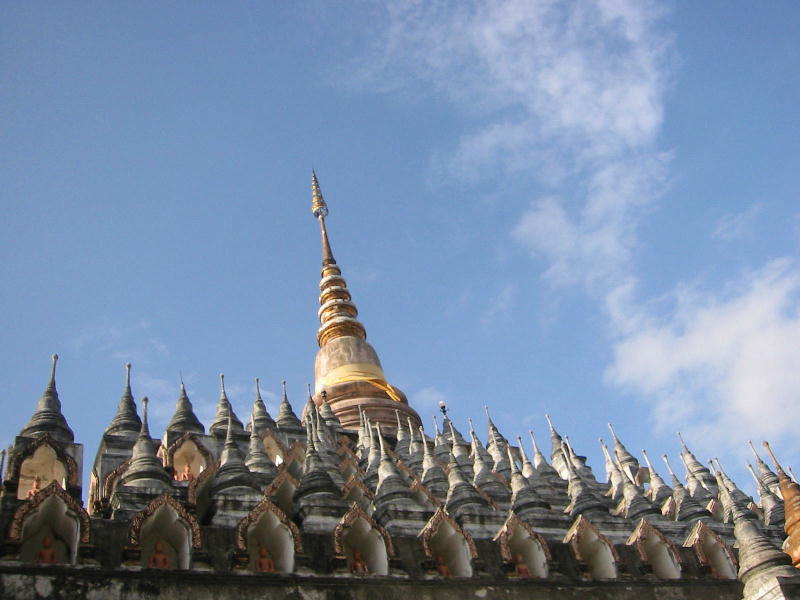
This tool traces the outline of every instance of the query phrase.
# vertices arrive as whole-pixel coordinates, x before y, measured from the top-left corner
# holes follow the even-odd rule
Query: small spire
[[[675,520],[680,521],[691,521],[706,517],[711,517],[711,513],[705,508],[695,501],[677,477],[672,469],[666,453],[662,457],[672,480],[673,488],[673,497],[676,505]]]
[[[767,464],[763,461],[757,452],[751,440],[748,443],[755,458],[760,481],[774,494],[779,494],[780,486],[777,475],[771,471]]]
[[[126,374],[124,390],[118,406],[116,414],[109,425],[106,429],[104,435],[122,434],[135,435],[139,430],[141,425],[141,421],[136,411],[136,407],[131,390],[131,363],[125,363]]]
[[[182,433],[190,432],[194,433],[205,434],[205,428],[193,411],[193,407],[190,401],[186,391],[185,385],[181,377],[179,398],[178,398],[175,411],[167,426],[167,431],[172,431]]]
[[[122,484],[137,487],[144,487],[168,490],[172,488],[172,479],[165,470],[161,461],[156,455],[155,448],[150,434],[148,422],[148,397],[143,397],[142,402],[142,416],[140,433],[134,445],[130,464],[120,479]]]
[[[248,426],[252,429],[253,427],[260,436],[266,429],[275,429],[277,425],[267,410],[260,391],[260,379],[255,376],[255,396],[251,412],[251,418]]]
[[[220,395],[214,420],[209,428],[210,433],[220,436],[227,435],[227,430],[229,422],[234,429],[234,434],[244,435],[244,428],[242,423],[235,414],[226,393],[224,378],[224,373],[220,373]]]
[[[650,478],[650,486],[647,491],[646,495],[652,502],[658,506],[662,506],[665,500],[672,495],[673,491],[664,481],[652,465],[645,450],[642,448],[642,454],[648,467]]]
[[[251,416],[250,427],[250,440],[245,464],[250,472],[259,476],[267,481],[271,481],[275,476],[277,472],[276,466],[265,451],[263,443],[257,431],[253,416]]]
[[[282,395],[276,422],[280,430],[298,432],[302,431],[303,427],[299,419],[293,411],[291,404],[289,403],[286,388],[286,381],[282,379],[281,383],[282,391]]]
[[[56,387],[55,375],[58,358],[58,354],[53,354],[50,377],[45,391],[37,403],[36,410],[27,424],[19,434],[24,437],[38,437],[43,434],[48,434],[58,441],[70,443],[74,441],[74,435],[61,411],[61,404]]]

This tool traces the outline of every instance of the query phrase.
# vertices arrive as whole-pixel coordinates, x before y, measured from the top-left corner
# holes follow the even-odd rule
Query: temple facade
[[[609,425],[611,445],[602,442],[604,476],[600,477],[550,420],[549,447],[541,448],[534,437],[508,439],[485,413],[482,427],[458,427],[442,405],[441,426],[427,432],[403,392],[388,382],[332,251],[326,226],[327,208],[316,175],[312,173],[312,211],[321,228],[322,254],[315,382],[304,402],[293,408],[284,388],[277,414],[268,413],[256,378],[252,408],[244,422],[235,414],[220,374],[220,396],[212,423],[201,423],[181,383],[174,412],[161,439],[151,437],[147,397],[135,402],[128,364],[117,410],[103,434],[90,472],[87,498],[83,497],[83,451],[65,417],[56,384],[57,358],[54,354],[49,381],[30,419],[5,453],[0,494],[0,598],[181,598],[370,599],[414,594],[425,599],[614,598],[800,599],[800,486],[786,474],[768,447],[774,469],[752,448],[758,499],[745,494],[718,464],[701,462],[681,438],[682,453],[659,467],[644,453],[640,464]]]

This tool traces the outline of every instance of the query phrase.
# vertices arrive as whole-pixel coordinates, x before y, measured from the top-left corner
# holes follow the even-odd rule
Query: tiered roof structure
[[[550,420],[551,453],[548,461],[531,432],[529,449],[518,436],[514,446],[487,414],[484,440],[469,418],[467,440],[443,404],[443,424],[428,438],[419,417],[400,390],[388,383],[333,255],[325,223],[328,212],[316,175],[312,174],[312,208],[322,235],[322,271],[315,383],[299,419],[289,402],[284,381],[277,417],[269,415],[256,378],[255,399],[245,428],[234,412],[221,375],[217,412],[208,429],[198,420],[182,382],[174,415],[160,440],[151,437],[144,397],[140,419],[131,387],[131,365],[126,365],[124,390],[115,415],[104,432],[92,469],[88,502],[84,508],[81,489],[82,452],[63,414],[55,383],[56,356],[49,381],[33,415],[9,449],[0,498],[0,587],[7,598],[24,597],[33,588],[55,598],[63,584],[75,595],[140,598],[211,591],[218,598],[307,596],[303,592],[369,599],[378,594],[416,593],[433,597],[573,598],[577,595],[608,598],[796,598],[798,588],[800,489],[776,462],[775,475],[754,450],[758,502],[740,490],[718,463],[706,469],[680,437],[686,476],[680,479],[664,454],[672,485],[666,485],[643,450],[644,468],[609,424],[613,448],[601,441],[607,479],[602,482]]]

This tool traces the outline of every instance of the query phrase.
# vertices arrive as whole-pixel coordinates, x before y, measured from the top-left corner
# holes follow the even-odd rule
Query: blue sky
[[[800,196],[800,103],[800,11],[795,2],[608,2],[252,3],[4,3],[0,35],[2,138],[0,149],[2,364],[0,439],[9,444],[30,416],[47,380],[50,353],[60,353],[58,384],[65,415],[86,449],[86,471],[122,391],[124,362],[132,361],[134,396],[150,396],[154,431],[160,432],[174,409],[181,371],[197,412],[208,425],[218,394],[217,374],[224,371],[229,395],[240,418],[248,414],[257,375],[274,408],[280,380],[288,379],[290,398],[299,410],[313,373],[319,267],[318,229],[310,212],[309,170],[316,169],[331,212],[328,221],[333,248],[388,377],[408,395],[428,426],[441,398],[464,432],[470,415],[485,436],[484,403],[507,438],[533,430],[548,447],[545,412],[603,476],[598,441],[610,420],[630,450],[677,456],[677,428],[701,457],[718,456],[742,487],[752,488],[744,467],[747,439],[770,438],[787,464],[798,463],[795,431],[800,419]]]

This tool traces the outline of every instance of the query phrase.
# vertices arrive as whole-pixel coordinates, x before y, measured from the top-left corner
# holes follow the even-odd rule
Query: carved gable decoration
[[[509,562],[513,561],[512,552],[509,545],[509,540],[512,536],[515,529],[518,527],[522,528],[528,535],[532,539],[536,540],[542,549],[548,561],[552,560],[552,556],[548,546],[545,540],[539,533],[535,532],[529,524],[512,513],[499,531],[493,540],[498,542],[503,559]]]
[[[344,555],[343,537],[345,532],[359,517],[369,524],[371,528],[379,533],[382,538],[389,556],[394,556],[394,549],[391,537],[387,531],[382,527],[357,504],[355,501],[349,511],[345,514],[337,525],[333,532],[334,550],[337,555]]]
[[[439,507],[434,515],[423,528],[417,536],[422,539],[424,551],[427,558],[432,559],[433,555],[430,545],[431,538],[435,535],[441,525],[445,522],[462,536],[465,540],[469,549],[470,555],[473,559],[478,557],[477,550],[473,538],[459,526],[457,522],[448,515],[444,508]]]
[[[187,490],[187,503],[194,505],[197,503],[197,498],[198,492],[204,484],[216,474],[218,466],[213,462],[196,477],[191,481],[189,483]]]
[[[73,497],[64,490],[58,482],[53,481],[17,508],[11,520],[8,537],[11,542],[20,542],[24,523],[27,517],[37,510],[43,502],[52,496],[56,496],[65,503],[68,509],[76,515],[79,521],[80,543],[90,543],[90,522],[88,513]]]
[[[201,534],[199,525],[193,516],[189,514],[186,510],[180,503],[167,494],[163,494],[156,498],[144,509],[133,517],[129,530],[129,542],[136,547],[140,546],[140,535],[142,526],[146,520],[150,517],[160,508],[166,505],[173,509],[177,514],[188,526],[192,535],[192,547],[196,549],[201,548]]]
[[[615,562],[619,563],[619,556],[614,546],[599,530],[594,524],[582,515],[579,515],[563,539],[563,543],[569,543],[573,550],[575,557],[580,561],[586,561],[580,550],[580,539],[587,531],[591,531],[595,535],[607,545]]]
[[[303,551],[301,534],[297,526],[287,518],[285,512],[266,498],[256,505],[250,513],[239,522],[236,528],[236,545],[239,550],[246,551],[247,547],[247,537],[248,529],[259,520],[262,515],[269,512],[275,515],[279,521],[291,530],[294,544],[295,552],[300,553]]]
[[[106,476],[103,483],[102,498],[109,498],[113,492],[121,476],[128,468],[131,462],[130,457],[120,464]]]
[[[626,541],[626,545],[630,546],[635,545],[640,558],[645,562],[650,562],[645,547],[647,537],[651,535],[658,537],[667,547],[676,564],[680,564],[680,556],[673,542],[658,529],[643,518],[642,518],[637,526]]]
[[[689,547],[694,549],[702,565],[709,565],[711,562],[703,549],[703,542],[706,537],[712,537],[724,550],[734,568],[738,564],[731,549],[714,530],[709,527],[702,521],[698,521],[692,529],[683,544],[683,547]]]

